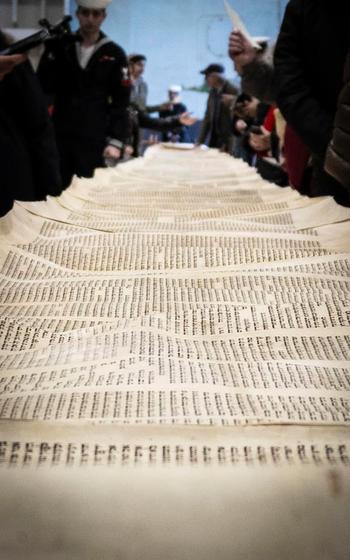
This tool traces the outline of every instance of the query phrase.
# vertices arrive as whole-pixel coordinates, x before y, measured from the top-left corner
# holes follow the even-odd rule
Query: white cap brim
[[[80,7],[90,9],[104,9],[110,4],[112,0],[76,0],[77,6]]]
[[[169,85],[168,91],[176,93],[181,93],[182,89],[183,88],[179,85],[171,85],[170,87]]]

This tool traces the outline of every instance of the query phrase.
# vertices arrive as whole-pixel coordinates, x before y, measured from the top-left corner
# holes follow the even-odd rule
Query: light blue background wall
[[[238,79],[233,70],[231,61],[227,56],[227,40],[231,27],[224,8],[223,0],[113,0],[108,9],[108,17],[104,25],[105,32],[128,52],[140,52],[147,55],[148,61],[145,78],[149,86],[149,103],[155,103],[165,100],[168,85],[178,83],[186,87],[200,86],[203,80],[199,73],[210,62],[221,62],[225,67],[228,78],[238,83]],[[287,0],[230,0],[231,5],[238,11],[252,35],[276,38]],[[184,91],[183,98],[189,109],[200,117],[205,106],[206,94]],[[76,3],[72,0],[72,12]]]

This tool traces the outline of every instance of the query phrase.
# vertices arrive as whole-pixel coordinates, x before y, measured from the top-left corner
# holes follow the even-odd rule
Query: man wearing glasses
[[[65,38],[48,42],[38,69],[38,75],[45,93],[53,96],[53,118],[60,157],[62,178],[64,187],[69,185],[73,175],[92,177],[95,168],[103,166],[105,160],[112,159],[116,160],[121,157],[129,129],[127,108],[129,103],[130,85],[128,78],[128,66],[126,56],[122,48],[113,42],[101,30],[101,26],[106,17],[106,7],[112,0],[77,0],[77,8],[76,15],[79,22],[79,28],[77,32]]]

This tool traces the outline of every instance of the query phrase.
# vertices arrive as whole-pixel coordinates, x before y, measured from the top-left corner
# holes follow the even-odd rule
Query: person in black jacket
[[[344,86],[338,100],[338,106],[335,120],[332,140],[328,148],[325,167],[327,172],[342,184],[348,193],[348,199],[350,204],[350,52],[349,50],[344,70]]]
[[[47,194],[58,195],[61,191],[61,180],[59,170],[59,163],[53,128],[48,116],[46,102],[37,79],[29,62],[21,55],[0,57],[0,152],[1,156],[0,177],[0,215],[4,215],[12,208],[14,199],[30,201],[44,199]],[[8,38],[0,31],[0,51],[8,47]]]
[[[60,156],[64,187],[69,185],[74,174],[91,178],[96,167],[103,167],[105,158],[120,159],[129,130],[128,109],[130,90],[127,59],[124,50],[109,39],[100,29],[106,15],[105,9],[111,0],[77,0],[78,8],[76,13],[80,26],[79,30],[69,38],[49,41],[38,68],[38,75],[45,92],[53,95],[54,108],[53,117]]]
[[[350,18],[350,3],[342,0],[289,0],[274,53],[274,76],[277,104],[288,123],[299,136],[312,153],[313,177],[311,191],[313,195],[333,195],[338,202],[346,203],[347,195],[340,184],[323,170],[326,150],[331,138],[338,97],[342,87],[343,69],[350,42],[349,24]]]
[[[222,65],[213,63],[200,72],[205,76],[206,85],[210,88],[206,110],[198,137],[197,141],[197,145],[203,144],[208,138],[208,146],[212,148],[217,148],[228,153],[232,152],[234,144],[234,137],[232,131],[232,114],[235,98],[237,97],[238,91],[236,87],[224,78],[224,68]],[[224,96],[231,97],[231,102],[227,104],[224,100]]]

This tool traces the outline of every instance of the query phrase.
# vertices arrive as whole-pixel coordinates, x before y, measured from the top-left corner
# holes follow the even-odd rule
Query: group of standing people
[[[289,0],[276,45],[262,43],[259,50],[241,30],[232,32],[229,39],[229,54],[241,79],[241,92],[236,91],[223,77],[223,69],[220,65],[212,64],[205,70],[207,83],[211,88],[205,117],[198,142],[202,142],[207,136],[209,145],[242,158],[250,164],[255,165],[263,177],[283,186],[290,185],[308,196],[331,195],[340,204],[350,207],[350,3],[336,0],[332,3],[318,0]]]
[[[189,141],[187,127],[196,122],[187,112],[187,108],[182,102],[180,96],[182,89],[180,85],[170,85],[168,91],[168,100],[164,103],[156,105],[148,105],[148,87],[143,77],[147,60],[145,55],[141,54],[132,54],[128,57],[129,65],[129,72],[131,84],[130,104],[129,108],[131,128],[129,138],[130,146],[129,150],[135,158],[142,152],[142,129],[146,129],[162,133],[162,137],[164,141],[173,140],[177,139],[183,142]],[[150,115],[158,112],[158,118]]]
[[[8,126],[1,129],[0,142],[6,144],[9,157],[2,167],[2,189],[7,195],[1,197],[1,213],[3,214],[11,208],[14,199],[25,200],[40,200],[48,194],[58,195],[62,189],[70,184],[73,174],[91,177],[95,168],[103,165],[105,158],[120,158],[127,138],[128,128],[128,110],[130,91],[127,59],[123,49],[110,40],[100,29],[106,15],[106,7],[110,0],[78,0],[76,13],[80,30],[63,38],[47,40],[36,76],[29,62],[25,61],[17,66],[0,81],[1,118]],[[52,119],[48,113],[48,99],[53,106]]]
[[[150,107],[147,102],[147,86],[142,77],[146,62],[145,55],[135,54],[127,58],[125,52],[101,31],[110,0],[77,0],[78,31],[64,38],[47,40],[36,77],[29,63],[22,55],[0,56],[0,148],[2,157],[0,214],[5,214],[11,207],[14,199],[33,200],[44,198],[48,194],[56,195],[69,185],[74,174],[89,177],[108,160],[117,161],[125,155],[138,155],[140,146],[140,128],[161,131],[165,139],[175,138],[185,139],[186,127],[195,122],[181,102],[179,86],[170,86],[168,103]],[[240,31],[232,32],[229,41],[229,53],[242,80],[241,93],[225,79],[223,66],[213,63],[202,71],[210,91],[205,115],[197,141],[230,153],[245,149],[239,140],[247,136],[249,122],[249,146],[265,154],[271,149],[271,128],[283,130],[283,159],[288,182],[309,196],[332,195],[342,204],[348,205],[350,200],[350,160],[349,37],[350,5],[340,0],[330,3],[317,0],[289,0],[278,39],[274,49],[266,45],[258,51]],[[0,38],[0,53],[9,40],[2,34]],[[47,98],[52,100],[52,120],[47,113]]]
[[[128,72],[145,57],[128,59],[123,49],[100,31],[106,16],[106,7],[112,0],[77,0],[78,31],[58,39],[49,39],[45,44],[45,50],[40,60],[36,76],[25,56],[0,56],[0,147],[2,155],[0,216],[11,210],[13,200],[41,200],[47,195],[57,195],[71,183],[73,175],[91,177],[97,167],[103,167],[106,161],[117,161],[126,155],[138,155],[139,141],[139,128],[143,126],[166,133],[192,124],[195,120],[184,111],[173,114],[175,104],[153,108],[146,107],[146,96],[144,91],[138,99],[130,100],[131,94],[136,95],[138,83]],[[8,45],[8,38],[1,34],[0,41],[0,52]],[[155,109],[160,111],[160,118],[153,118],[148,114]],[[181,104],[177,104],[176,110],[182,109]],[[51,110],[49,119],[48,104]],[[171,112],[166,116],[163,111]],[[140,102],[144,94],[144,103]]]
[[[258,51],[242,33],[236,31],[231,34],[229,42],[229,53],[242,80],[243,91],[277,107],[285,121],[283,144],[284,163],[290,185],[310,196],[331,195],[341,204],[350,206],[350,57],[350,4],[341,0],[330,2],[315,0],[290,0],[287,6],[278,39],[273,47]]]

